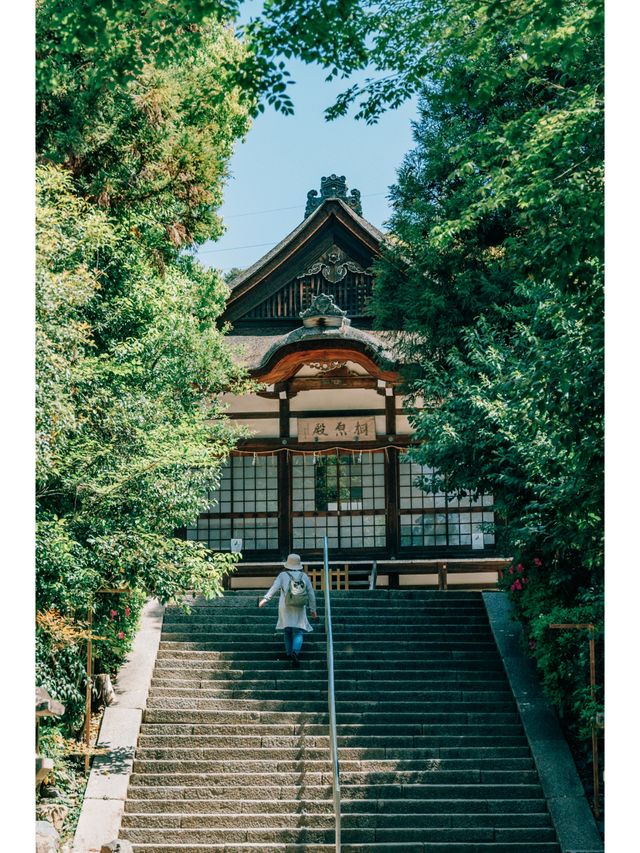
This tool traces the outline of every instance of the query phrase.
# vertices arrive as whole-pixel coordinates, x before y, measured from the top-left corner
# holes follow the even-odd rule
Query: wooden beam
[[[289,380],[288,386],[296,393],[309,390],[340,389],[364,389],[377,390],[377,380],[375,377],[363,376],[357,376],[337,378],[316,376],[318,377],[295,377]],[[384,414],[384,410],[375,411],[376,414]],[[346,414],[355,415],[354,411],[350,410]],[[327,414],[326,411],[321,414]]]

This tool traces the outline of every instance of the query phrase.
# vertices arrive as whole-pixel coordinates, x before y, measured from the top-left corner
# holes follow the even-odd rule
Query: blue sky
[[[412,146],[411,122],[416,116],[416,101],[409,101],[397,110],[385,113],[377,125],[368,126],[350,115],[332,122],[325,122],[323,111],[347,85],[348,81],[325,82],[326,70],[290,60],[288,67],[296,83],[291,89],[296,115],[285,117],[269,108],[255,120],[245,142],[238,145],[231,161],[222,214],[228,231],[218,242],[202,244],[198,253],[201,263],[226,271],[233,267],[247,268],[302,221],[307,192],[312,189],[320,190],[320,177],[334,173],[346,176],[348,189],[356,188],[361,191],[364,217],[380,228],[391,213],[386,196],[404,155]]]

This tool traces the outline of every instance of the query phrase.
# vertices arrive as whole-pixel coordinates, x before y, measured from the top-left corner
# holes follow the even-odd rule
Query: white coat
[[[278,592],[280,592],[278,615],[276,630],[282,630],[287,627],[301,629],[307,632],[314,631],[307,618],[306,607],[287,605],[286,600],[286,594],[291,578],[287,571],[281,571],[264,598],[267,602]],[[316,612],[316,598],[314,589],[308,576],[305,572],[291,570],[294,576],[301,575],[306,585],[309,599],[309,607],[312,612]]]

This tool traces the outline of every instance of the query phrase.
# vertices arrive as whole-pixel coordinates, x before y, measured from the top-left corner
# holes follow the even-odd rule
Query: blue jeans
[[[286,654],[290,655],[293,653],[297,655],[300,651],[302,646],[304,633],[302,629],[296,628],[288,627],[284,629],[284,642]]]

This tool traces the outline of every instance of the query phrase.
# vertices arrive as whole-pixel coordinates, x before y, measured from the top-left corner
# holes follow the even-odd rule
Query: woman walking
[[[317,619],[315,592],[309,578],[304,571],[300,556],[296,554],[290,554],[284,564],[284,569],[278,576],[269,590],[258,604],[260,608],[264,607],[276,593],[280,592],[276,630],[283,630],[285,651],[294,668],[299,667],[299,656],[303,641],[304,633],[314,631],[307,618],[306,608],[308,603],[312,619]]]

